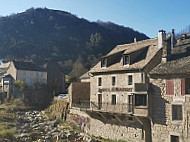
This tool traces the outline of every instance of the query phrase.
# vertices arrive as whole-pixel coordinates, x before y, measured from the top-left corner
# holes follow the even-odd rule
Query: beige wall
[[[46,85],[47,81],[47,72],[34,71],[22,70],[17,70],[17,80],[22,80],[27,84],[29,85],[32,84],[39,82],[37,83],[45,83]]]
[[[9,74],[14,78],[12,79],[16,80],[17,72],[17,71],[13,63],[14,62],[10,62],[9,69],[8,67],[7,74]]]
[[[15,80],[22,80],[24,81],[25,79],[25,83],[28,85],[30,85],[37,82],[38,81],[40,83],[45,83],[46,85],[47,81],[47,72],[35,71],[21,70],[17,70],[14,66],[13,62],[11,62],[9,67],[7,71],[7,74],[10,74],[14,79]],[[32,78],[32,82],[31,83],[30,78]]]
[[[90,82],[90,78],[84,78],[86,79],[81,79],[81,82]]]
[[[170,135],[174,135],[179,136],[180,140],[180,142],[189,142],[190,140],[190,136],[189,132],[190,128],[190,97],[189,95],[181,96],[181,79],[179,78],[175,78],[174,81],[174,94],[176,95],[166,95],[166,80],[164,79],[150,79],[151,84],[152,82],[152,87],[153,91],[151,95],[152,97],[152,127],[151,125],[152,131],[152,140],[155,142],[161,142],[159,141],[166,142],[170,142]],[[172,120],[172,104],[178,104],[182,105],[183,120],[181,121]]]
[[[82,103],[84,103],[85,100],[87,102],[86,106],[87,104],[89,107],[90,99],[90,83],[88,82],[74,82],[72,83],[71,83],[68,89],[69,96],[70,100],[70,102],[72,106],[79,105]]]
[[[111,104],[111,97],[112,94],[116,94],[116,102],[119,103],[128,103],[128,95],[132,92],[120,91],[109,91],[100,93],[99,91],[99,87],[101,89],[106,88],[110,89],[114,87],[123,88],[130,88],[134,89],[134,83],[142,83],[141,80],[141,73],[124,73],[122,74],[116,74],[102,75],[98,75],[91,77],[90,76],[91,96],[91,101],[96,102],[98,101],[98,94],[102,94],[102,102],[110,102]],[[132,75],[133,77],[133,85],[128,85],[128,75]],[[112,86],[112,76],[115,76],[116,78],[116,85],[114,86]],[[101,77],[102,79],[102,86],[98,86],[98,78]]]

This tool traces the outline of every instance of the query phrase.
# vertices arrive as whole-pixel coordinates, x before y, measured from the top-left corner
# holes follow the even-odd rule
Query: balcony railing
[[[86,101],[86,100],[84,101],[80,101],[80,103],[76,104],[72,104],[72,107],[77,107],[81,109],[79,110],[87,111],[102,112],[111,113],[124,114],[128,114],[126,115],[130,114],[131,116],[131,114],[141,116],[146,116],[144,117],[148,116],[148,107],[146,106],[135,106],[131,104],[125,103],[120,103],[114,104],[107,102],[97,103],[99,102]]]
[[[128,114],[132,114],[133,113],[133,109],[132,104],[123,103],[121,104],[112,104],[107,102],[101,103],[95,102],[91,102],[91,110],[94,111],[99,111],[103,112],[116,113]]]

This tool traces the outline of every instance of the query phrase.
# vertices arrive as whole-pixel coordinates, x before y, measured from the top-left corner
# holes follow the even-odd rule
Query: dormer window
[[[130,63],[130,55],[124,55],[123,58],[123,65],[129,65]]]
[[[106,68],[107,64],[107,58],[103,58],[101,61],[101,68]]]

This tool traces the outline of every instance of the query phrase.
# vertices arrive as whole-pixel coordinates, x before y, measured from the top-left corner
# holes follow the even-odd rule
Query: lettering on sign
[[[105,92],[132,92],[132,88],[122,88],[114,87],[112,88],[99,88],[99,90],[98,90],[100,93]]]

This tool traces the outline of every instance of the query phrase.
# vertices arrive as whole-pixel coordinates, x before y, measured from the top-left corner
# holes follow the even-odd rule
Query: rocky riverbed
[[[93,142],[97,141],[93,139],[88,135],[76,129],[76,131],[70,124],[64,125],[68,122],[63,122],[59,120],[51,120],[49,119],[43,114],[39,111],[34,111],[22,112],[17,111],[15,114],[17,120],[15,139],[14,141],[17,142],[65,142]],[[5,139],[0,138],[0,142],[2,141],[9,142],[13,142],[12,140],[3,138]]]

